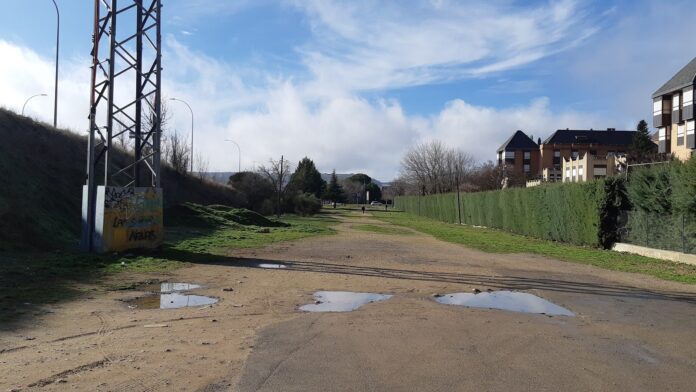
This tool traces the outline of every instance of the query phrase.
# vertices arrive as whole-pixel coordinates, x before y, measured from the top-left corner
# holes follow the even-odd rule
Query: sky
[[[478,162],[495,159],[495,151],[517,128],[542,139],[557,129],[634,129],[639,119],[651,119],[652,93],[696,55],[690,10],[694,0],[548,0],[544,1],[358,0],[337,1],[329,0],[163,0],[163,97],[188,101],[194,112],[194,153],[206,159],[209,171],[235,171],[238,165],[237,149],[227,138],[240,144],[242,169],[251,169],[283,155],[293,163],[308,155],[322,172],[364,172],[386,182],[398,175],[403,154],[417,143],[437,140],[471,154]],[[46,92],[26,104],[27,115],[52,123],[56,15],[52,0],[0,0],[0,106],[20,112],[27,97]],[[57,0],[61,16],[58,125],[84,135],[88,127],[92,2],[85,0]],[[172,117],[167,130],[190,138],[191,118],[188,109],[177,101],[166,102]]]

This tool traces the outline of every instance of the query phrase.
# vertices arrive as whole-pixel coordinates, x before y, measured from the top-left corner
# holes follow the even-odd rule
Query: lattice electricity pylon
[[[92,55],[87,176],[87,221],[83,223],[83,247],[92,250],[90,233],[94,233],[94,225],[96,202],[96,189],[98,185],[129,187],[160,187],[161,51],[161,0],[94,0],[94,26]],[[122,138],[126,135],[134,141],[133,158],[125,162],[116,162],[113,152],[115,140]],[[97,174],[103,169],[103,177]]]

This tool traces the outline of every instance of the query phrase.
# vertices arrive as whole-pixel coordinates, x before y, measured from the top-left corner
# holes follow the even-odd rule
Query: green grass
[[[352,225],[351,228],[357,230],[370,232],[382,234],[397,235],[406,235],[413,234],[413,232],[402,228],[386,226],[370,224],[362,224],[360,225]]]
[[[635,255],[588,247],[577,246],[527,237],[497,230],[445,223],[431,219],[398,212],[392,212],[373,215],[379,219],[400,226],[409,227],[444,241],[460,244],[472,248],[493,253],[525,253],[541,255],[564,261],[585,264],[616,271],[639,273],[653,276],[661,279],[692,284],[696,284],[696,266],[672,262]]]
[[[222,256],[230,249],[262,247],[277,242],[294,240],[311,236],[335,234],[331,226],[337,222],[330,215],[322,214],[312,217],[285,216],[279,221],[271,220],[249,211],[220,206],[210,206],[190,205],[200,215],[197,219],[191,215],[177,217],[170,221],[180,223],[165,229],[165,242],[161,250],[134,252],[122,254],[95,255],[68,251],[47,252],[43,251],[10,251],[0,253],[0,329],[13,326],[10,322],[25,318],[39,311],[40,305],[55,303],[83,296],[89,291],[107,289],[101,283],[106,278],[122,272],[141,273],[168,271],[195,263],[204,263],[231,260]],[[221,211],[222,220],[204,216],[212,210]]]

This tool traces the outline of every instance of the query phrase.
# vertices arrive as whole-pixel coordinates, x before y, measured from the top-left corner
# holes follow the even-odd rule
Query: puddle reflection
[[[154,295],[137,298],[127,302],[132,306],[138,309],[171,309],[202,306],[217,303],[218,299],[210,297],[197,295],[189,295],[177,293],[166,294]]]
[[[310,312],[347,312],[355,310],[366,304],[386,300],[392,297],[392,295],[371,293],[363,293],[336,291],[319,291],[314,294],[314,298],[318,303],[301,306],[299,310]]]
[[[149,290],[160,294],[155,294],[137,298],[128,301],[129,307],[141,309],[171,309],[202,306],[217,303],[218,299],[211,297],[197,295],[183,294],[179,292],[201,288],[201,285],[189,283],[174,282],[172,283],[162,283],[154,286]]]
[[[445,304],[479,308],[484,308],[505,310],[517,312],[566,316],[576,316],[573,312],[537,296],[527,293],[507,291],[497,291],[495,292],[485,292],[477,294],[465,293],[456,293],[448,294],[435,298],[438,303]]]
[[[283,264],[267,263],[261,263],[254,265],[259,268],[274,269],[282,269],[287,268],[287,266]]]

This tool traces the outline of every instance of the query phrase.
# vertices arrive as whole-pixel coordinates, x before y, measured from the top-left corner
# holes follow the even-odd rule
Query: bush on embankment
[[[86,138],[75,133],[54,128],[0,108],[0,194],[0,249],[35,248],[60,248],[77,244],[80,228],[82,187],[85,181],[86,153]],[[238,195],[231,189],[174,171],[168,165],[163,165],[161,174],[165,207],[187,202],[206,204],[218,204],[237,205]],[[115,150],[113,157],[117,165],[124,166],[129,159],[126,152]]]
[[[533,237],[582,245],[609,247],[617,237],[616,222],[621,209],[625,202],[623,182],[619,179],[607,179],[587,183],[551,184],[528,188],[514,188],[495,191],[472,193],[461,193],[458,210],[456,193],[422,196],[404,196],[396,198],[396,206],[404,211],[452,223],[459,223],[459,211],[461,211],[461,223],[490,227]]]

